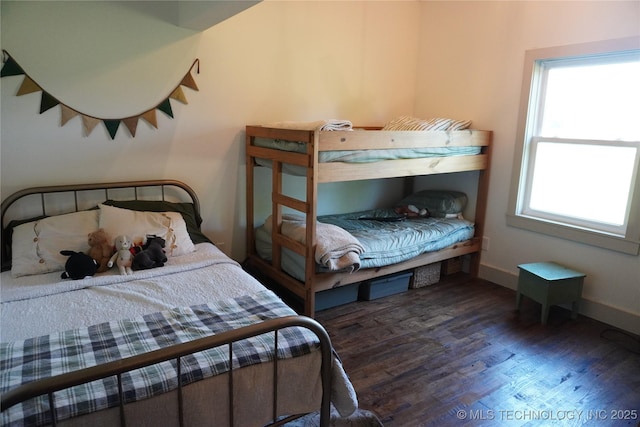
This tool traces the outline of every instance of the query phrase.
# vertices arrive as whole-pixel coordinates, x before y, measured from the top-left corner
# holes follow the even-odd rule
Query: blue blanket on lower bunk
[[[391,208],[362,211],[344,214],[326,215],[317,217],[318,222],[336,225],[351,233],[360,243],[364,249],[360,257],[360,268],[375,268],[406,261],[423,253],[437,251],[472,238],[474,234],[474,224],[467,220],[456,218],[410,218],[400,221],[389,221],[384,219],[397,218],[398,214]],[[284,248],[282,255],[283,269],[297,279],[304,281],[304,261],[303,257]],[[271,259],[270,233],[263,226],[256,229],[256,246],[258,254],[267,261]],[[327,271],[319,266],[317,271]]]
[[[319,216],[317,221],[336,225],[346,230],[359,240],[365,251],[360,255],[361,263],[361,268],[368,268],[389,265],[408,260],[423,253],[436,251],[473,237],[474,233],[474,224],[463,219],[453,218],[408,218],[402,221],[388,221],[383,219],[398,217],[393,209],[377,209],[344,214]],[[379,218],[384,220],[376,220],[371,218]]]

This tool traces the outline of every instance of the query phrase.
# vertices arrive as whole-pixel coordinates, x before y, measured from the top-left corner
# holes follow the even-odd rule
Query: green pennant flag
[[[59,104],[61,103],[55,98],[46,92],[44,90],[41,97],[40,114]]]
[[[114,139],[120,124],[120,120],[118,119],[104,119],[103,122],[108,131],[110,135],[112,140]]]
[[[171,107],[169,98],[168,98],[155,108],[159,109],[158,110],[162,111],[170,117],[173,118],[172,108]]]
[[[0,77],[12,76],[25,74],[22,68],[17,64],[10,55],[2,68],[0,72]]]

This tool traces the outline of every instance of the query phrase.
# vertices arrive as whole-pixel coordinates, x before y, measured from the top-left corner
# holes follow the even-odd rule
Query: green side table
[[[554,262],[540,262],[538,263],[522,264],[517,266],[520,270],[519,274],[516,301],[516,310],[520,309],[522,296],[528,297],[542,305],[541,324],[546,325],[550,306],[565,303],[572,303],[572,318],[576,319],[578,312],[578,307],[581,296],[585,274],[570,269]]]

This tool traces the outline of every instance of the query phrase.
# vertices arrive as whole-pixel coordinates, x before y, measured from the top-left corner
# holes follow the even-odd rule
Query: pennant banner
[[[84,115],[80,116],[82,117],[83,128],[85,136],[88,136],[93,130],[100,121],[100,119]]]
[[[26,74],[22,69],[13,59],[7,52],[3,50],[3,54],[6,56],[6,60],[4,60],[4,64],[2,69],[0,73],[0,77],[2,77]]]
[[[60,102],[45,91],[42,91],[40,110],[40,114],[60,104]]]
[[[61,117],[60,126],[63,126],[73,118],[77,116],[81,117],[84,136],[89,136],[99,123],[103,123],[112,140],[114,139],[122,121],[128,130],[131,136],[135,137],[139,119],[143,119],[153,127],[158,128],[156,109],[161,111],[171,118],[174,118],[170,100],[171,98],[184,104],[188,104],[182,85],[195,91],[199,90],[192,76],[192,70],[196,67],[196,73],[199,74],[199,59],[195,59],[188,71],[181,81],[162,102],[155,107],[140,114],[133,116],[117,119],[95,117],[78,111],[61,102],[43,89],[35,81],[31,79],[11,56],[3,49],[3,65],[0,71],[0,77],[24,75],[24,79],[15,96],[19,96],[42,91],[39,112],[41,114],[59,105],[61,109]]]
[[[186,97],[181,87],[177,87],[174,91],[170,96],[170,98],[174,99],[183,103],[184,104],[188,104]]]
[[[155,109],[147,111],[140,116],[141,117],[155,128],[157,129],[157,121],[156,116]]]
[[[132,118],[127,118],[122,120],[125,125],[129,131],[132,137],[135,137],[138,121],[139,117],[134,117]]]
[[[42,89],[34,82],[30,78],[25,76],[25,77],[16,95],[17,96],[19,96],[35,92],[41,91]]]
[[[71,109],[64,105],[61,105],[61,121],[60,126],[64,126],[69,120],[78,115],[76,111]]]

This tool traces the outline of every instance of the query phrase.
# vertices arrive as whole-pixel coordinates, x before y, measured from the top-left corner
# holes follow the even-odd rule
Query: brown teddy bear
[[[88,241],[90,248],[88,252],[88,255],[95,260],[98,265],[97,274],[109,270],[108,264],[113,252],[113,246],[111,242],[111,237],[101,228],[88,234]]]

